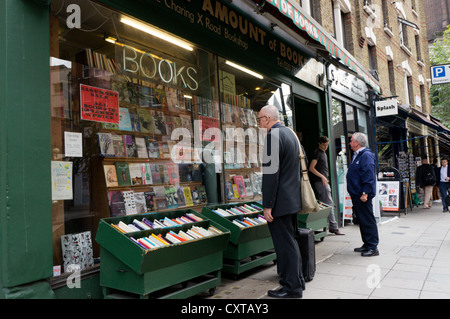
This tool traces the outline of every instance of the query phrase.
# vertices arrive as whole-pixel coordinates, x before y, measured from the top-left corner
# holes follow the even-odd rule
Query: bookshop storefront
[[[7,49],[24,59],[2,64],[1,96],[5,97],[1,104],[2,152],[9,155],[2,159],[1,191],[11,196],[2,199],[2,246],[20,245],[1,252],[3,297],[27,296],[74,298],[102,298],[97,275],[101,249],[94,240],[99,223],[104,218],[145,212],[189,208],[199,212],[208,203],[219,203],[260,200],[262,132],[257,128],[258,112],[266,103],[278,106],[283,123],[295,129],[307,124],[311,141],[327,131],[327,116],[324,90],[317,85],[317,79],[323,76],[324,66],[312,57],[313,51],[296,45],[293,38],[246,13],[247,5],[233,5],[212,0],[194,1],[145,1],[138,4],[128,1],[110,0],[95,2],[84,0],[66,2],[61,0],[43,1],[4,1],[0,6],[1,12],[15,16],[30,34],[21,34],[5,16],[6,31],[0,38],[5,45],[11,38],[23,38],[24,46]],[[66,285],[73,263],[81,265],[84,290],[71,290]],[[314,106],[315,124],[301,116],[303,100]],[[27,77],[18,74],[7,79],[5,74],[27,70]],[[5,171],[18,177],[11,182]],[[14,289],[21,285],[30,285],[30,289]],[[48,19],[49,25],[42,27],[42,19]]]

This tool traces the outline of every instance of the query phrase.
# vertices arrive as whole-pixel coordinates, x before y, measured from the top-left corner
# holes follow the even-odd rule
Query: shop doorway
[[[298,136],[305,150],[308,159],[309,161],[317,147],[318,138],[320,134],[320,116],[321,112],[320,112],[318,103],[308,100],[301,98],[300,96],[294,95],[294,126]]]

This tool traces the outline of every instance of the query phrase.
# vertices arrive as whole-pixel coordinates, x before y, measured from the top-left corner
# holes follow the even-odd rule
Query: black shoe
[[[354,252],[358,252],[360,253],[368,251],[368,248],[364,247],[366,246],[362,246],[358,248],[356,248],[355,247]]]
[[[284,290],[283,287],[282,288],[274,290],[270,290],[268,291],[268,295],[269,297],[278,298],[302,298],[302,293],[289,293]]]
[[[361,256],[366,257],[378,256],[379,255],[379,251],[376,249],[372,250],[370,249],[366,251],[361,253]]]

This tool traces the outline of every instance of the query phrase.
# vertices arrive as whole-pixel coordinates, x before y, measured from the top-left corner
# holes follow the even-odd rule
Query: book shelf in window
[[[262,179],[261,161],[259,155],[262,147],[259,142],[259,132],[256,119],[257,113],[250,108],[250,100],[242,96],[235,96],[222,94],[222,99],[228,103],[222,102],[221,107],[221,112],[222,130],[224,134],[224,176],[224,185],[225,203],[238,202],[257,201],[262,199],[261,193]]]
[[[244,202],[231,204],[217,205],[210,205],[203,207],[201,214],[227,229],[230,231],[230,238],[227,246],[224,252],[224,260],[223,271],[229,273],[236,275],[276,259],[276,255],[273,249],[273,243],[267,223],[261,223],[257,225],[240,226],[233,221],[237,220],[242,221],[246,218],[257,218],[263,215],[263,210],[262,205],[254,201]],[[241,213],[235,211],[236,208],[241,209],[247,209],[247,205],[253,208],[257,211]],[[219,210],[229,211],[230,215],[225,214]]]
[[[205,275],[212,274],[209,279],[198,284],[178,291],[185,297],[217,286],[220,282],[220,271],[222,267],[222,252],[225,247],[229,237],[229,230],[190,209],[170,211],[158,213],[150,213],[106,218],[100,220],[96,238],[101,248],[100,284],[104,289],[105,295],[115,290],[136,294],[142,297],[151,297],[151,293],[156,292],[171,286]],[[206,235],[176,243],[168,241],[167,235],[172,232],[181,236],[181,232],[187,233],[191,230],[197,228],[210,231],[211,235]],[[134,230],[124,233],[121,227],[135,225],[155,225],[157,220],[163,223],[168,220],[174,222],[183,218],[188,221],[171,226],[168,224],[164,227]],[[145,240],[145,237],[157,237],[168,242],[160,247],[145,248],[136,241]],[[177,297],[177,294],[173,294],[168,297]]]

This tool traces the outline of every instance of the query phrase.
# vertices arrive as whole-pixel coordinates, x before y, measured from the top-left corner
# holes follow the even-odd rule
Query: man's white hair
[[[265,105],[261,110],[261,111],[264,110],[264,114],[271,118],[273,120],[279,120],[279,111],[277,107],[273,105]]]
[[[352,136],[354,140],[358,142],[361,147],[366,147],[367,143],[367,137],[364,133],[358,132],[357,132],[352,135]]]

